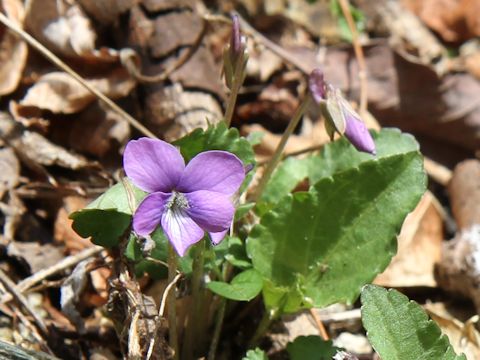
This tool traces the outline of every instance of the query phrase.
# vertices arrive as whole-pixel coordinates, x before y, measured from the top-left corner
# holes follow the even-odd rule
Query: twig
[[[31,307],[27,300],[18,290],[15,284],[8,276],[4,271],[0,269],[0,280],[5,287],[25,310],[33,319],[40,332],[44,339],[48,339],[49,333],[47,328],[43,321],[35,311]]]
[[[67,73],[82,86],[93,94],[104,103],[123,118],[136,129],[145,135],[151,138],[156,138],[158,137],[154,134],[138,121],[121,108],[105,95],[101,92],[89,84],[76,72],[69,66],[43,45],[0,12],[0,22],[4,24],[5,26],[18,35],[30,45],[38,51],[54,64]]]
[[[165,289],[163,294],[159,310],[159,317],[163,317],[164,313],[165,306],[167,298],[168,295],[172,287],[175,286],[179,279],[181,278],[182,274],[183,273],[178,273],[174,278],[168,285]]]
[[[90,247],[74,255],[69,256],[63,259],[58,263],[48,268],[41,270],[29,277],[19,282],[17,286],[17,291],[24,292],[33,286],[52,275],[74,266],[80,262],[98,254],[105,249],[101,247],[93,246],[95,247]]]
[[[313,307],[311,310],[310,308],[310,313],[312,316],[315,322],[318,329],[323,340],[327,341],[329,340],[329,336],[327,332],[323,323],[319,317],[315,309]]]
[[[63,259],[59,262],[48,268],[41,270],[27,278],[21,281],[16,285],[16,289],[19,293],[23,293],[42,281],[51,276],[66,269],[74,266],[80,262],[92,256],[99,254],[104,248],[94,246],[86,249],[74,255],[72,255]],[[11,294],[6,294],[0,299],[0,303],[4,303],[12,300],[13,298]]]
[[[360,115],[364,115],[367,109],[368,94],[367,71],[366,64],[364,56],[363,49],[360,43],[358,34],[355,23],[350,10],[350,4],[348,0],[338,0],[341,7],[352,35],[352,41],[359,68],[358,74],[360,82]]]
[[[253,27],[244,19],[241,16],[238,12],[233,11],[232,13],[238,16],[241,26],[245,33],[248,33],[258,39],[263,45],[283,59],[292,65],[293,65],[302,71],[303,73],[308,74],[312,69],[307,65],[301,61],[301,59],[291,55],[289,52],[273,42],[259,32]]]
[[[253,196],[253,201],[259,200],[263,192],[263,191],[275,169],[282,157],[283,151],[288,140],[290,136],[293,132],[298,124],[303,115],[303,114],[308,107],[311,102],[311,98],[308,94],[305,99],[301,103],[298,107],[295,113],[289,123],[275,151],[262,176],[255,192]]]
[[[425,157],[424,160],[424,167],[429,176],[441,185],[446,187],[450,181],[452,177],[452,171],[446,167],[440,164],[429,158]]]

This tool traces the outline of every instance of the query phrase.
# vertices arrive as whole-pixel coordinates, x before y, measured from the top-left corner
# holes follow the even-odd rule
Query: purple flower
[[[314,69],[309,77],[309,89],[314,101],[318,104],[325,119],[325,127],[332,140],[335,132],[345,136],[358,151],[369,153],[375,155],[376,153],[375,144],[371,135],[358,114],[352,108],[348,102],[342,95],[340,90],[325,82],[323,72],[319,69]]]
[[[128,142],[124,154],[124,168],[127,175],[137,187],[149,193],[138,207],[133,217],[133,229],[138,235],[145,236],[151,234],[160,225],[171,243],[179,255],[183,257],[189,247],[202,239],[206,230],[209,234],[213,243],[218,244],[224,237],[232,221],[235,210],[231,198],[241,185],[245,177],[244,165],[234,154],[223,151],[208,151],[198,154],[185,166],[184,160],[177,148],[163,141],[145,138]]]
[[[345,123],[346,123],[344,135],[350,142],[358,151],[365,152],[376,156],[376,149],[375,144],[371,135],[364,123],[360,119],[359,115],[355,112],[351,113],[347,112],[345,114]]]

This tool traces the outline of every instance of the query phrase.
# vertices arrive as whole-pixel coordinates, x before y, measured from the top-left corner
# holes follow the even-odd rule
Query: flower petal
[[[365,152],[374,155],[376,154],[376,150],[374,141],[370,133],[367,128],[363,122],[350,115],[346,115],[346,127],[344,135],[358,151]]]
[[[173,145],[158,139],[142,138],[130,141],[127,145],[124,154],[123,162],[125,171],[127,175],[137,187],[148,192],[157,192],[155,191],[167,192],[171,191],[177,184],[180,179],[185,166],[184,160],[179,151]]]
[[[189,207],[185,210],[190,217],[202,228],[206,231],[211,232],[220,232],[229,228],[233,218],[235,210],[228,195],[216,192],[204,190],[184,194],[188,201]]]
[[[167,210],[162,216],[161,223],[163,229],[169,240],[179,256],[184,256],[189,247],[201,240],[204,235],[204,230],[199,227],[188,215],[184,210]]]
[[[199,190],[208,190],[225,194],[231,195],[236,192],[242,183],[245,177],[245,172],[242,161],[233,154],[225,151],[206,151],[195,156],[187,165],[182,175],[177,189],[182,192],[187,193]]]
[[[156,192],[145,197],[138,207],[133,217],[133,228],[136,233],[142,236],[145,236],[151,234],[159,224],[167,202],[172,195],[171,193]]]
[[[211,232],[209,233],[211,240],[211,241],[214,245],[218,245],[225,237],[228,231],[228,229],[220,232]]]

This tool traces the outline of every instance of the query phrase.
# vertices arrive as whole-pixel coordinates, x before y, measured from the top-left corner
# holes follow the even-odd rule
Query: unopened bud
[[[315,68],[311,73],[308,80],[308,84],[310,92],[314,100],[318,104],[325,100],[326,94],[326,88],[324,80],[324,75],[321,69]]]

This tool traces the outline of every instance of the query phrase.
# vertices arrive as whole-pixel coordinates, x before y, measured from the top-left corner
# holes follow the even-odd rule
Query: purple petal
[[[209,233],[211,240],[211,241],[214,245],[218,245],[225,237],[228,231],[228,229],[220,232],[211,232]]]
[[[316,103],[318,104],[325,100],[326,93],[325,92],[325,86],[324,75],[321,69],[315,68],[309,76],[308,83],[309,89],[312,96]]]
[[[179,256],[184,256],[189,247],[201,240],[204,235],[204,230],[199,227],[188,215],[185,211],[179,210],[169,210],[163,213],[161,220],[162,227],[169,240]]]
[[[372,137],[370,133],[363,122],[350,115],[346,115],[346,128],[344,134],[347,138],[358,151],[365,152],[374,155],[376,154],[375,144]]]
[[[148,195],[139,205],[133,217],[133,228],[136,233],[142,236],[145,236],[151,234],[159,224],[166,204],[172,195],[171,193],[156,192]]]
[[[234,14],[233,16],[232,14],[232,30],[230,42],[230,50],[234,58],[240,55],[242,48],[241,49],[242,43],[240,28],[240,24],[238,16]]]
[[[229,196],[221,193],[203,190],[184,194],[188,201],[189,207],[185,210],[190,217],[202,228],[206,231],[211,232],[220,232],[229,228],[233,218],[235,210],[229,197]]]
[[[170,192],[177,184],[185,167],[184,160],[179,151],[172,145],[161,140],[145,138],[129,141],[126,147],[123,160],[125,172],[135,185],[141,189],[148,192],[154,192],[158,191],[165,192]]]
[[[242,161],[231,153],[223,151],[206,151],[195,156],[187,165],[182,175],[177,189],[183,193],[187,193],[199,190],[208,190],[225,194],[231,195],[237,191],[245,178],[245,172]]]

